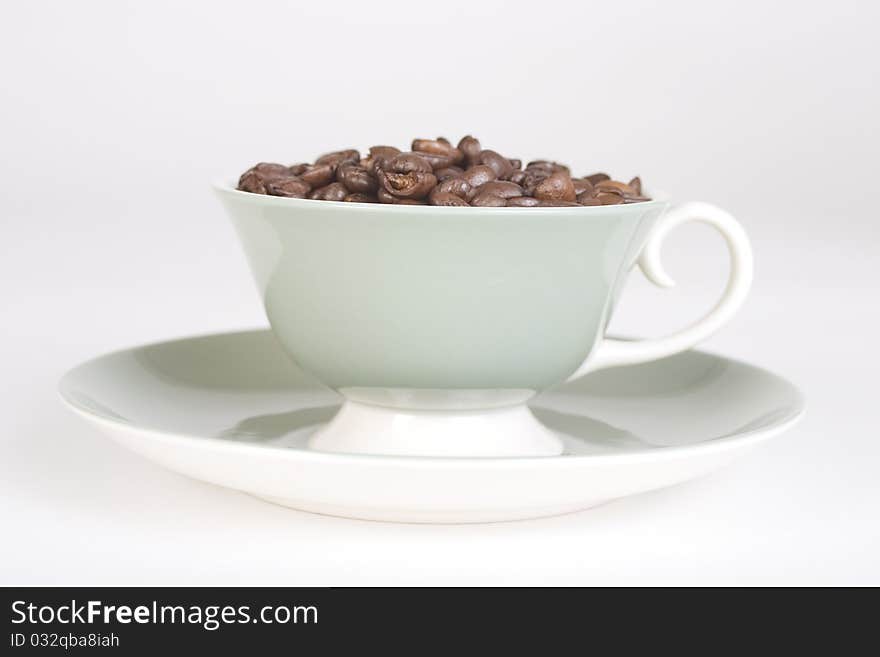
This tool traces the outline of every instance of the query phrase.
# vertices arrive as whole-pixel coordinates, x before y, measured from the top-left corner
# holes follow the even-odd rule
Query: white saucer
[[[706,474],[793,425],[804,412],[803,396],[788,381],[757,367],[694,350],[656,362],[601,371],[538,396],[531,405],[538,419],[563,436],[567,451],[561,456],[530,458],[435,458],[336,454],[311,451],[304,446],[309,435],[333,416],[341,398],[292,365],[269,330],[204,336],[144,346],[99,357],[72,370],[61,380],[60,392],[70,407],[130,449],[174,471],[301,510],[364,519],[415,522],[472,522],[522,519],[577,511],[617,498],[679,483]]]

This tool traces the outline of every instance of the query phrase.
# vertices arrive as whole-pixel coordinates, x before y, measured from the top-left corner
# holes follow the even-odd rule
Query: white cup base
[[[516,457],[557,456],[563,452],[563,443],[559,436],[539,422],[524,403],[496,408],[460,410],[438,409],[427,410],[394,408],[346,400],[336,416],[309,438],[309,448],[317,451],[341,453],[411,456],[456,457]]]

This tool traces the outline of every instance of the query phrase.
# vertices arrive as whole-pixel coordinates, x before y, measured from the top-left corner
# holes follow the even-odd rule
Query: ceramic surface
[[[419,522],[466,522],[508,520],[571,512],[631,494],[675,484],[706,474],[791,426],[803,412],[802,396],[790,383],[764,369],[693,350],[659,361],[602,371],[542,393],[529,404],[535,416],[564,442],[563,455],[537,458],[433,458],[330,454],[308,449],[308,438],[336,414],[343,398],[291,363],[275,337],[266,330],[192,338],[144,346],[100,357],[69,372],[60,383],[61,395],[74,410],[128,448],[168,468],[197,479],[244,491],[271,501],[307,511],[367,519]]]
[[[564,445],[531,416],[523,401],[550,386],[597,369],[652,360],[685,350],[720,328],[741,305],[752,279],[751,249],[737,220],[715,207],[695,202],[667,211],[663,200],[628,205],[556,208],[489,208],[423,207],[325,202],[250,194],[221,185],[216,188],[236,228],[262,296],[268,319],[280,342],[299,365],[350,400],[338,417],[313,438],[313,447],[332,452],[442,456],[541,456],[561,453]],[[605,329],[629,272],[637,262],[650,279],[660,285],[672,285],[660,262],[660,248],[669,230],[686,221],[704,221],[720,231],[731,252],[731,277],[722,299],[707,316],[686,329],[661,339],[626,342],[604,337]]]

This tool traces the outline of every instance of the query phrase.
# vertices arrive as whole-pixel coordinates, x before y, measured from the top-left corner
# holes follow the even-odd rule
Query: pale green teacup
[[[560,454],[562,441],[534,418],[524,403],[540,390],[600,368],[657,359],[690,348],[725,323],[742,303],[752,280],[751,248],[741,226],[727,213],[704,203],[691,203],[668,210],[665,200],[610,206],[542,208],[439,207],[329,202],[256,195],[218,184],[216,189],[234,223],[262,295],[269,322],[284,348],[298,364],[345,397],[346,402],[337,417],[313,436],[311,446],[320,451],[443,456],[532,456]],[[732,273],[722,300],[706,317],[683,331],[661,339],[627,342],[604,337],[604,332],[629,272],[637,261],[648,277],[660,286],[673,284],[660,266],[659,249],[666,233],[676,225],[691,220],[708,222],[724,235],[731,253]]]

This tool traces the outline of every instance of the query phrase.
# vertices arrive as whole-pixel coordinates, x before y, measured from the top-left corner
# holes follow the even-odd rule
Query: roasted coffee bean
[[[266,179],[277,177],[285,176],[289,175],[289,167],[281,164],[261,162],[254,166],[251,170],[255,171]]]
[[[523,190],[521,186],[513,182],[496,180],[483,184],[479,189],[479,194],[487,193],[491,193],[505,199],[519,196],[523,196]]]
[[[638,193],[631,186],[621,182],[612,180],[608,180],[596,184],[595,191],[597,195],[601,193],[608,194],[619,194],[625,203],[631,203],[649,200]]]
[[[482,150],[482,147],[479,140],[469,135],[462,138],[458,144],[457,149],[463,153],[464,157],[464,165],[466,168],[478,164],[479,155]]]
[[[479,156],[479,164],[486,165],[493,169],[498,179],[503,179],[513,171],[514,169],[509,160],[493,150],[482,150]]]
[[[395,197],[389,193],[381,186],[377,191],[377,198],[380,203],[395,204],[399,202],[399,198]]]
[[[425,139],[413,139],[411,151],[415,152],[424,153],[436,156],[440,156],[451,159],[451,164],[459,164],[464,158],[464,154],[459,149],[454,147],[446,140],[440,138],[435,140]]]
[[[329,164],[317,164],[311,166],[299,175],[302,180],[308,183],[314,188],[322,187],[332,182],[334,178],[334,167]]]
[[[507,202],[504,198],[489,192],[478,193],[470,202],[470,205],[477,207],[501,207],[506,206]]]
[[[491,167],[484,165],[476,165],[469,168],[461,175],[461,178],[467,181],[471,186],[475,188],[496,179],[496,175],[494,171]]]
[[[428,198],[430,204],[437,206],[467,206],[468,204],[464,199],[452,193],[440,191],[439,187],[435,187],[432,191]]]
[[[385,161],[402,152],[395,147],[391,146],[380,145],[371,147],[367,156],[360,159],[360,165],[374,175],[376,174],[376,169],[380,167]]]
[[[451,156],[435,154],[426,152],[420,152],[417,154],[430,163],[433,169],[435,170],[447,168],[456,164],[456,160]]]
[[[542,202],[533,197],[527,196],[518,196],[507,199],[507,206],[518,207],[533,207],[538,205]]]
[[[438,182],[434,174],[421,171],[414,171],[407,173],[401,173],[379,170],[379,180],[387,192],[399,198],[421,199],[425,197]]]
[[[573,183],[569,175],[563,171],[557,171],[543,180],[535,187],[534,196],[540,200],[545,201],[555,201],[576,202],[576,196]]]
[[[444,168],[433,171],[434,173],[440,183],[447,179],[456,177],[461,175],[464,170],[457,166],[453,166]]]
[[[308,195],[308,198],[317,200],[338,201],[342,201],[349,193],[347,189],[340,182],[334,182],[314,190]]]
[[[378,180],[366,169],[359,165],[347,164],[341,164],[337,170],[337,178],[346,188],[350,193],[365,193],[370,194],[376,191],[378,187]]]
[[[238,184],[238,189],[244,191],[259,194],[266,194],[267,192],[266,186],[263,178],[259,173],[254,170],[247,170],[240,178]]]
[[[436,188],[438,192],[445,193],[451,193],[463,199],[467,198],[473,188],[463,177],[456,177],[447,179],[439,183]]]
[[[527,169],[524,171],[524,175],[521,181],[515,181],[523,187],[525,194],[530,196],[534,195],[535,190],[538,184],[547,178],[551,174],[548,170],[532,168],[534,169]]]
[[[529,169],[540,169],[547,170],[549,173],[564,172],[570,175],[570,170],[568,166],[556,162],[545,160],[538,160],[529,162],[526,168]]]
[[[522,169],[522,159],[505,157],[495,150],[483,149],[479,140],[468,134],[455,146],[445,137],[413,139],[411,152],[402,152],[394,146],[380,145],[372,146],[363,158],[355,148],[325,153],[313,163],[300,163],[287,166],[270,162],[261,162],[247,170],[238,180],[238,189],[246,192],[298,198],[354,202],[423,205],[427,204],[461,206],[471,204],[481,207],[503,206],[520,207],[581,205],[588,206],[643,202],[651,199],[644,195],[640,178],[635,176],[628,183],[612,180],[607,174],[599,172],[580,178],[572,178],[568,166],[549,160],[532,160]]]
[[[380,156],[390,158],[401,153],[402,151],[394,146],[382,145],[377,145],[369,148],[369,157],[375,157]]]
[[[238,189],[255,193],[266,194],[266,183],[272,180],[290,176],[289,170],[285,165],[261,162],[256,165],[240,176]]]
[[[582,205],[587,206],[602,205],[601,201],[595,197],[592,190],[588,191],[590,192],[585,191],[577,196],[577,202]]]
[[[593,184],[594,186],[600,182],[606,181],[612,179],[607,174],[599,172],[583,177],[587,180]]]
[[[420,172],[431,173],[433,170],[432,164],[419,154],[413,153],[401,153],[387,160],[384,166],[380,167],[384,170],[396,173],[403,173]]]
[[[371,203],[378,203],[378,198],[373,195],[362,193],[350,193],[342,200],[346,202]]]
[[[404,205],[425,205],[428,203],[423,199],[399,198],[389,193],[384,189],[380,187],[377,193],[377,197],[380,203]]]
[[[358,163],[360,159],[360,155],[358,151],[353,149],[346,149],[348,150],[337,151],[325,154],[318,158],[315,163],[317,165],[324,164],[328,164],[335,170],[339,164],[346,162],[354,163]]]
[[[628,196],[635,195],[635,191],[626,184],[618,181],[610,180],[606,180],[595,184],[594,186],[597,193],[600,192],[616,193],[622,196]]]
[[[596,195],[597,200],[603,205],[612,205],[621,204],[625,201],[621,195],[614,193],[601,192]]]
[[[311,185],[297,177],[290,177],[288,178],[279,178],[267,183],[266,186],[267,193],[271,195],[295,198],[305,198],[312,189]]]
[[[580,196],[585,193],[593,194],[593,185],[587,180],[583,178],[573,178],[572,181],[575,191],[576,195]]]

